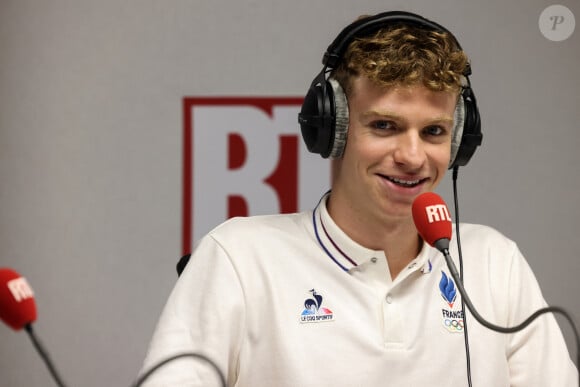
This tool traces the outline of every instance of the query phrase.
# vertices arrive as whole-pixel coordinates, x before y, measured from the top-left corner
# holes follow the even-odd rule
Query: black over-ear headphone
[[[324,158],[341,156],[345,147],[348,127],[348,105],[345,94],[341,87],[336,80],[327,78],[327,74],[338,66],[349,44],[356,38],[368,36],[380,29],[396,23],[407,24],[430,30],[445,32],[449,33],[455,40],[459,49],[462,49],[453,35],[446,29],[440,25],[413,13],[398,11],[382,13],[356,21],[344,28],[327,49],[322,59],[323,69],[313,80],[304,101],[298,117],[302,135],[309,151],[320,154]],[[481,123],[475,97],[471,88],[469,78],[471,71],[469,64],[464,74],[466,84],[462,88],[461,97],[458,102],[455,113],[455,126],[452,137],[451,156],[449,168],[466,165],[482,141]]]

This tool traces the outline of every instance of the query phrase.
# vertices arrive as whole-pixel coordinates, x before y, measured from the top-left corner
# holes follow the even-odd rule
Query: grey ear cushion
[[[331,158],[338,158],[342,156],[346,144],[349,121],[349,114],[347,98],[340,84],[334,79],[330,78],[328,81],[332,88],[334,97],[335,115],[335,130],[332,149],[330,155]]]
[[[333,146],[330,155],[331,158],[337,158],[341,157],[346,145],[349,120],[349,112],[347,98],[340,84],[334,79],[330,78],[328,81],[332,88],[334,97],[335,107],[335,133],[333,141]],[[462,138],[465,120],[465,104],[462,96],[460,95],[454,111],[454,127],[451,136],[451,147],[449,167],[452,166],[459,150]]]
[[[462,138],[465,120],[465,106],[464,101],[462,95],[460,95],[457,102],[454,114],[454,127],[451,134],[451,147],[449,167],[452,166],[458,153]]]

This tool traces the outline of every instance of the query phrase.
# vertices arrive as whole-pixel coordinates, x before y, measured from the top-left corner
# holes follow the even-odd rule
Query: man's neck
[[[392,222],[380,222],[370,223],[368,219],[361,219],[355,212],[351,212],[346,209],[339,209],[333,206],[330,201],[327,204],[329,214],[337,225],[354,241],[363,246],[373,250],[382,250],[387,258],[387,262],[392,279],[396,278],[401,271],[419,254],[422,244],[421,240],[416,230],[412,217],[408,219],[398,219]]]

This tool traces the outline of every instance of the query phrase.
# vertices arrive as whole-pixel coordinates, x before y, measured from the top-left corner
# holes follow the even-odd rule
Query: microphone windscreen
[[[435,193],[431,192],[427,192],[418,196],[413,203],[412,208],[413,219],[418,232],[425,241],[433,247],[436,241],[443,239],[451,240],[452,233],[452,224],[448,209],[443,199]]]
[[[36,306],[33,292],[26,279],[13,270],[6,268],[0,268],[0,319],[15,330],[19,330],[36,320],[37,316]]]

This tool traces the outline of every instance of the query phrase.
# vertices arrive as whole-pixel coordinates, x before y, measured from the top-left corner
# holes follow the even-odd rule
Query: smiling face
[[[450,159],[450,148],[454,111],[458,96],[458,92],[446,91],[439,92],[430,90],[420,83],[412,86],[393,86],[386,88],[378,86],[365,77],[359,76],[354,79],[349,97],[349,125],[347,142],[343,157],[333,161],[333,180],[329,211],[338,223],[362,224],[377,227],[411,219],[411,207],[414,199],[421,193],[434,190],[444,176]]]

